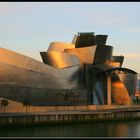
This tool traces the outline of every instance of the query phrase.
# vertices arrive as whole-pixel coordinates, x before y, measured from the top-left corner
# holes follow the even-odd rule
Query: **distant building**
[[[0,47],[0,97],[5,98],[19,102],[23,103],[28,100],[32,106],[36,106],[77,105],[132,105],[136,95],[137,73],[131,69],[122,67],[124,56],[113,56],[113,47],[109,45],[106,45],[108,35],[96,35],[92,32],[93,33],[79,33],[73,37],[72,43],[54,42],[50,43],[48,50],[44,52],[40,52],[43,62],[43,63],[31,58],[15,52]]]

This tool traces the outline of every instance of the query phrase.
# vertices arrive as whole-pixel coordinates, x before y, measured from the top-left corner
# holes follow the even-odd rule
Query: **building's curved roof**
[[[64,49],[68,48],[66,49],[71,48],[75,48],[75,45],[73,44],[61,42],[51,42],[47,51],[51,51],[60,52],[64,52]]]
[[[96,44],[95,46],[91,46],[79,48],[65,49],[64,52],[68,54],[74,55],[78,57],[81,63],[81,64],[86,63],[92,64],[93,62],[96,50]]]
[[[65,68],[75,66],[80,64],[79,58],[76,56],[71,54],[67,54],[62,52],[49,51],[47,52],[40,52],[41,56],[43,60],[43,62],[56,68]]]
[[[129,73],[136,74],[138,73],[133,70],[127,68],[121,67],[116,67],[109,65],[103,64],[99,64],[94,66],[93,65],[92,70],[94,68],[93,72],[95,73],[108,72],[117,70],[122,71],[128,72]]]

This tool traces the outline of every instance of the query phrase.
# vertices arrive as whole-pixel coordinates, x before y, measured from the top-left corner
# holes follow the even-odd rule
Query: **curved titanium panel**
[[[14,84],[13,85],[5,84],[1,85],[0,83],[0,96],[4,98],[12,100],[23,103],[27,101],[31,104],[29,105],[38,106],[53,106],[62,105],[60,106],[69,105],[87,105],[87,92],[86,90],[78,89],[73,89],[75,90],[69,89],[48,89],[50,90],[43,88],[31,88],[23,86],[18,86]]]
[[[52,52],[48,51],[50,52],[40,52],[41,55],[43,60],[44,60],[44,64],[45,63],[52,66],[56,68],[64,68],[73,66],[78,65],[80,64],[79,59],[77,56],[69,54],[58,52],[50,51]]]
[[[120,67],[120,65],[121,67],[120,62],[112,62],[112,61],[107,64],[114,67]]]
[[[46,73],[47,72],[49,74],[53,72],[54,75],[55,75],[54,73],[57,73],[57,70],[54,68],[48,65],[46,65],[39,61],[29,57],[13,51],[3,48],[0,48],[0,62],[3,62],[8,64],[15,65],[15,66],[29,70],[38,71],[38,72],[42,72]]]
[[[47,52],[40,52],[41,57],[43,61],[43,63],[47,64],[48,62],[48,60],[46,59],[48,59],[46,55]]]
[[[78,48],[91,46],[97,45],[95,43],[95,39],[94,32],[89,32],[91,33],[78,33],[78,34],[74,41],[75,45],[75,48]]]
[[[104,72],[117,70],[121,71],[125,71],[129,73],[136,74],[138,74],[136,72],[130,69],[121,67],[116,67],[104,64],[99,64],[94,66],[93,65],[92,69],[96,69],[99,70],[95,72],[97,73]],[[93,71],[94,73],[94,70]]]
[[[86,63],[92,64],[94,57],[96,49],[96,46],[91,46],[87,47],[80,48],[70,49],[65,49],[64,52],[70,54],[72,54],[76,56],[80,59],[80,62],[81,64]]]
[[[68,81],[65,79],[70,77],[65,77],[65,78],[61,75],[62,71],[60,73],[60,70],[56,68],[50,66],[46,64],[44,64],[36,60],[31,58],[15,52],[13,51],[8,50],[3,48],[0,48],[0,65],[2,68],[2,64],[9,64],[10,67],[10,65],[12,66],[11,68],[11,72],[14,66],[20,69],[27,70],[27,71],[31,71],[35,72],[34,74],[38,73],[43,74],[49,75],[47,76],[49,77],[45,79],[48,80],[48,83],[51,79],[55,82],[51,84],[54,85],[56,84],[57,87],[57,83],[62,85],[59,87],[65,88],[63,89],[70,88],[74,88],[72,87],[73,83],[72,84]],[[19,77],[21,73],[21,77],[22,75],[22,71],[20,74],[19,70],[17,70],[17,74],[19,71]],[[12,71],[11,73],[9,70],[9,72],[12,76]],[[40,78],[39,82],[41,80]]]
[[[108,35],[96,35],[95,37],[95,41],[97,46],[100,45],[105,45],[106,43],[106,42]]]
[[[97,47],[94,59],[93,64],[106,63],[106,62],[111,60],[113,48],[112,46],[104,45],[102,46],[97,46]]]
[[[60,105],[60,104],[64,105],[64,103],[69,104],[67,105],[77,104],[79,101],[79,104],[85,104],[85,102],[81,102],[87,99],[87,95],[85,92],[84,95],[86,97],[82,97],[83,95],[79,88],[79,92],[75,92],[74,95],[67,100],[66,101],[64,100],[65,94],[67,95],[66,91],[63,96],[60,95],[64,92],[61,91],[64,90],[64,91],[68,89],[77,88],[77,83],[78,73],[79,67],[77,66],[69,68],[62,70],[61,68],[61,73],[63,78],[67,78],[65,82],[63,83],[62,79],[57,79],[47,74],[37,72],[24,69],[11,65],[3,63],[0,63],[0,97],[7,98],[13,100],[23,102],[25,98],[26,99],[30,100],[31,103],[32,101],[32,105]],[[77,99],[77,95],[78,97],[80,100]]]
[[[77,36],[79,35],[74,35],[72,42],[72,44],[75,44],[77,39]]]
[[[124,56],[112,56],[111,61],[114,62],[119,62],[120,64],[120,66],[122,66],[124,58]]]
[[[114,103],[118,105],[131,105],[132,103],[132,102],[127,90],[126,89],[124,85],[119,79],[114,79],[116,80],[112,80],[111,87],[111,92],[112,98]]]
[[[68,88],[72,87],[70,86],[71,84],[67,81],[62,78],[63,79],[58,78],[53,75],[51,75],[47,73],[41,73],[34,71],[32,71],[17,67],[13,65],[8,64],[0,62],[0,82],[1,84],[5,83],[12,84],[20,85],[29,87],[44,88],[51,89],[55,89],[59,88],[62,89]]]
[[[73,44],[60,42],[53,42],[51,43],[50,44],[50,45],[47,51],[53,51],[62,52],[65,50],[63,49],[70,48],[75,48],[75,45]]]
[[[60,73],[62,77],[71,83],[72,86],[73,84],[73,87],[78,88],[79,88],[81,83],[82,83],[80,80],[82,76],[81,73],[82,70],[81,69],[79,65],[77,66],[70,67],[68,68],[60,69]]]
[[[72,81],[70,80],[74,79],[77,79],[78,78],[78,74],[80,70],[81,70],[79,65],[78,65],[76,66],[75,66],[67,68],[60,69],[61,76],[65,79]]]
[[[124,84],[126,88],[127,89],[130,96],[134,96],[135,95],[136,87],[137,78],[137,74],[125,73],[122,73],[118,74],[118,75],[120,79]]]

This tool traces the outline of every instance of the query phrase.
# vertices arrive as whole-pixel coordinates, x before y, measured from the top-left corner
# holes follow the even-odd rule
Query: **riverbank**
[[[12,126],[19,125],[17,126],[30,125],[51,124],[73,123],[87,122],[102,121],[121,120],[129,120],[140,119],[140,107],[138,106],[134,106],[136,107],[126,108],[121,108],[109,109],[91,110],[77,110],[59,111],[49,111],[45,113],[0,113],[0,125],[1,127]]]

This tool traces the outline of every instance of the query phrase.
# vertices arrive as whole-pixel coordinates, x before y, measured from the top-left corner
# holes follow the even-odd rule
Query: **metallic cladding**
[[[12,76],[12,72],[11,74],[10,71],[14,70],[15,71],[14,69],[17,68],[18,70],[16,72],[18,76],[18,73],[20,77],[25,74],[29,72],[39,73],[41,75],[47,75],[46,79],[48,82],[55,81],[53,82],[52,82],[52,86],[54,83],[57,87],[58,84],[57,83],[59,80],[59,86],[60,84],[62,85],[58,87],[66,89],[68,88],[72,88],[72,85],[75,89],[75,85],[71,82],[65,80],[70,78],[68,77],[61,76],[62,70],[60,72],[60,70],[46,64],[44,64],[36,60],[16,52],[2,48],[0,48],[0,61],[1,69],[5,69],[5,73],[7,71],[9,71],[9,74]],[[4,71],[2,71],[0,72],[3,76],[7,77],[7,75],[4,75]],[[25,85],[28,80],[27,80],[30,75],[24,77],[28,78],[27,79],[26,78]],[[42,80],[41,78],[40,79],[36,79],[39,83],[39,80],[41,84]],[[24,73],[20,72],[20,70],[24,70]],[[28,84],[32,86],[32,83]],[[47,84],[45,87],[47,88]],[[66,74],[65,76],[67,76]],[[32,82],[34,82],[33,80]],[[4,65],[6,66],[3,66]],[[53,86],[52,87],[53,89]]]
[[[0,62],[2,62],[8,64],[14,65],[24,69],[31,70],[39,72],[43,72],[44,73],[48,72],[49,75],[51,73],[49,72],[57,73],[57,70],[54,68],[48,65],[46,65],[37,60],[27,56],[21,54],[10,50],[4,48],[0,48]]]
[[[40,52],[41,55],[43,60],[44,60],[44,64],[45,63],[52,66],[56,68],[63,68],[75,66],[80,64],[78,57],[74,55],[64,53],[60,52],[51,51],[47,52]]]
[[[10,99],[19,102],[23,102],[27,101],[31,104],[29,105],[38,106],[52,106],[61,105],[59,106],[68,105],[86,105],[87,103],[87,92],[86,90],[78,89],[73,89],[75,90],[69,89],[49,89],[33,87],[28,87],[21,85],[15,85],[17,84],[10,85],[9,83],[5,83],[5,84],[0,85],[0,96],[4,98]]]
[[[51,89],[55,89],[59,87],[60,89],[71,88],[71,87],[67,80],[64,80],[63,82],[62,78],[60,79],[54,76],[47,73],[42,73],[34,71],[28,70],[12,65],[0,62],[0,82],[1,84],[8,83],[12,85],[12,84],[23,85],[29,87],[46,88]]]
[[[94,56],[96,51],[96,46],[90,46],[86,47],[79,48],[69,49],[65,49],[64,52],[70,54],[77,56],[79,59],[81,64],[85,63],[92,64],[93,60],[94,60]]]
[[[111,61],[114,62],[119,62],[121,64],[118,66],[122,66],[124,58],[124,56],[112,56]]]
[[[40,52],[41,58],[42,56],[43,63],[19,53],[2,48],[0,48],[0,97],[6,98],[12,100],[19,102],[23,102],[28,99],[31,105],[37,106],[74,105],[84,105],[93,104],[102,105],[106,104],[125,105],[130,105],[134,103],[132,97],[135,96],[136,83],[137,79],[137,73],[130,69],[122,67],[124,56],[112,56],[113,48],[112,46],[106,45],[108,35],[94,35],[94,31],[90,33],[79,33],[73,38],[72,43],[52,42],[46,52]],[[108,88],[111,89],[111,98],[107,92]],[[110,78],[110,84],[107,84]]]
[[[113,47],[108,45],[102,45],[100,46],[98,45],[96,50],[94,59],[93,64],[105,63],[111,60],[113,49]]]
[[[136,72],[132,70],[127,68],[121,67],[112,66],[107,64],[98,64],[96,65],[91,67],[91,68],[94,72],[94,68],[95,69],[99,70],[95,72],[97,73],[104,72],[111,71],[109,72],[117,70],[122,71],[126,71],[127,73],[138,74]]]
[[[137,77],[139,75],[135,74],[135,75],[131,73],[121,73],[123,72],[119,73],[118,75],[120,79],[124,84],[126,88],[129,93],[130,96],[134,96],[136,91],[136,87]]]
[[[74,41],[73,41],[75,44],[75,48],[79,48],[83,47],[94,46],[95,44],[95,39],[94,32],[90,33],[78,33],[78,34]]]
[[[53,51],[60,52],[64,52],[64,49],[69,48],[75,48],[75,46],[76,45],[67,43],[61,42],[54,42],[50,43],[50,45],[47,51]]]
[[[96,35],[95,37],[95,41],[97,46],[100,45],[101,46],[102,45],[106,45],[106,43],[108,35]]]
[[[130,97],[128,91],[124,85],[123,81],[122,83],[121,81],[118,76],[119,75],[114,74],[112,77],[112,81],[111,86],[112,89],[111,90],[113,102],[114,104],[123,105],[131,105],[132,104],[131,97],[131,95]]]

